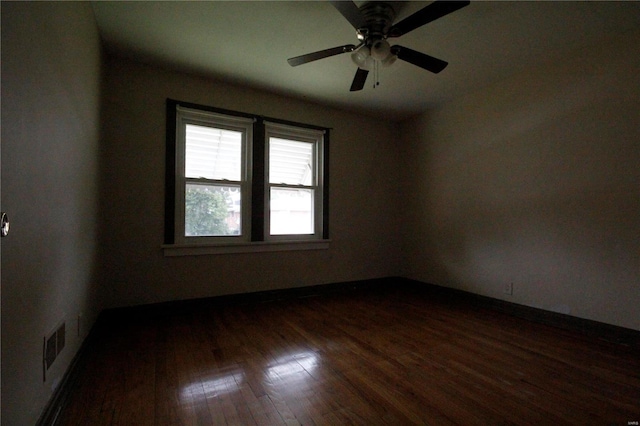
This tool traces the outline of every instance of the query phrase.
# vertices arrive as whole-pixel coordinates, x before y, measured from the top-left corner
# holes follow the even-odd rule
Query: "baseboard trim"
[[[498,311],[515,317],[569,331],[578,333],[602,340],[631,347],[640,348],[640,331],[587,319],[541,309],[476,294],[457,289],[435,285],[414,280],[406,279],[413,288],[421,288],[425,292],[435,296],[451,298],[459,302],[469,303],[475,307]]]
[[[183,300],[109,309],[101,312],[87,337],[76,354],[61,382],[57,388],[38,421],[36,426],[55,426],[59,415],[81,373],[86,362],[86,355],[103,326],[109,327],[137,318],[152,319],[157,316],[186,312],[204,306],[213,307],[223,305],[262,303],[359,291],[378,291],[397,290],[412,291],[424,297],[438,298],[451,303],[465,303],[476,308],[493,310],[512,316],[600,339],[613,343],[640,349],[640,331],[535,308],[451,288],[400,277],[381,278],[302,287]]]
[[[215,306],[220,305],[263,303],[281,300],[320,296],[327,294],[359,290],[366,291],[393,289],[411,290],[432,297],[441,297],[457,303],[468,303],[475,307],[494,310],[516,317],[568,331],[575,332],[611,342],[640,348],[640,331],[532,307],[452,288],[401,277],[385,277],[380,278],[265,291],[217,296],[207,298],[191,299],[110,309],[102,313],[111,321],[127,321],[136,316],[146,317],[182,311],[187,312],[201,305]]]
[[[316,297],[333,293],[342,293],[362,290],[364,291],[384,289],[397,284],[404,285],[406,279],[395,277],[380,278],[298,287],[254,292],[233,294],[201,298],[178,300],[140,305],[107,309],[101,314],[106,321],[129,321],[133,318],[138,317],[160,316],[180,312],[188,312],[203,306],[215,307],[217,305],[239,305],[259,303],[266,303],[281,300],[286,300],[310,297]]]

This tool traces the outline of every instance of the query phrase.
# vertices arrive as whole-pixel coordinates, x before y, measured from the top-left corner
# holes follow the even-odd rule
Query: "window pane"
[[[185,176],[189,178],[225,179],[235,181],[241,181],[242,141],[242,132],[187,124],[186,129]]]
[[[270,137],[269,142],[269,182],[279,184],[304,185],[313,185],[313,143],[294,141]]]
[[[303,189],[277,188],[271,188],[270,195],[270,235],[300,234],[314,234],[313,209],[313,190]]]
[[[239,186],[222,186],[191,184],[187,184],[185,194],[185,236],[214,236],[241,235],[241,194]]]

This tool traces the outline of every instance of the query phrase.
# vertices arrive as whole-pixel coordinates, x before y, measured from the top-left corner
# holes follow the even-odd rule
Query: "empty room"
[[[500,1],[455,2],[247,1],[39,2],[1,1],[1,425],[178,425],[595,424],[632,425],[640,418],[640,2]]]

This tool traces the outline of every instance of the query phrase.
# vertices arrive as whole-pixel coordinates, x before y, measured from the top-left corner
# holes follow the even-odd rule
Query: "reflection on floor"
[[[621,424],[640,419],[640,358],[633,348],[535,323],[432,294],[393,288],[331,293],[316,297],[245,304],[196,303],[169,309],[147,310],[106,321],[98,328],[81,377],[59,419],[61,425],[264,425],[363,424]]]

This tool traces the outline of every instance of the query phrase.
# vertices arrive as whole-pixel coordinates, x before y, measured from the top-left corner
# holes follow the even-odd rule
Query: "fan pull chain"
[[[374,81],[373,88],[375,89],[380,84],[379,79],[379,63],[376,59],[374,62]]]

